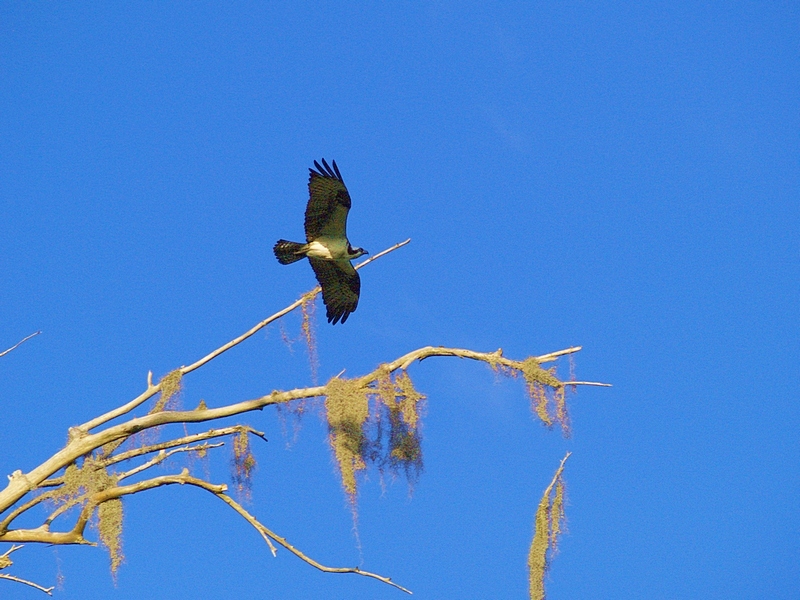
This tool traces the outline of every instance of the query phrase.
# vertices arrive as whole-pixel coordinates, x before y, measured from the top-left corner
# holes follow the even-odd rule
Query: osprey
[[[363,248],[353,248],[346,237],[346,222],[351,204],[351,200],[335,161],[332,170],[324,158],[321,165],[315,160],[316,170],[309,169],[309,199],[305,214],[306,244],[280,239],[273,248],[276,257],[281,264],[290,264],[307,257],[321,287],[329,323],[345,322],[350,314],[357,309],[360,290],[360,278],[350,261],[367,253]]]

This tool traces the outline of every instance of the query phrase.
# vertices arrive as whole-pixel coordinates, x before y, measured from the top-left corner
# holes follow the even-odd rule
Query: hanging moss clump
[[[329,438],[342,479],[342,484],[351,501],[355,501],[357,487],[356,474],[370,463],[376,464],[382,473],[387,469],[394,475],[403,472],[412,487],[423,470],[420,429],[421,415],[425,397],[415,389],[411,380],[405,371],[393,378],[387,368],[381,368],[374,383],[366,386],[358,381],[335,378],[327,384],[327,396],[325,404],[330,433]]]
[[[381,394],[381,398],[389,413],[389,447],[388,456],[386,461],[392,473],[397,474],[400,470],[404,472],[411,486],[415,484],[423,469],[423,458],[421,446],[421,437],[419,429],[421,411],[425,397],[415,389],[411,380],[407,373],[404,371],[395,378],[392,398],[388,401],[386,392]]]
[[[302,297],[301,311],[302,313],[301,332],[306,344],[312,379],[312,382],[317,385],[318,378],[319,360],[318,356],[315,329],[315,317],[316,305],[314,301],[316,297],[316,293],[308,293]]]
[[[519,370],[526,381],[528,394],[531,400],[532,409],[537,416],[547,427],[552,427],[556,422],[560,425],[565,436],[569,436],[569,419],[566,405],[565,384],[555,376],[556,368],[544,369],[532,356],[521,363]]]
[[[117,477],[109,472],[98,463],[96,459],[90,456],[84,459],[81,468],[75,462],[66,467],[64,474],[64,484],[46,494],[52,502],[58,506],[67,504],[66,508],[82,503],[90,496],[98,492],[111,488],[117,484]]]
[[[108,551],[110,556],[112,576],[116,579],[117,572],[124,559],[124,555],[122,549],[122,532],[123,510],[122,500],[117,498],[101,503],[98,508],[98,527],[100,542]]]
[[[545,575],[549,567],[550,560],[557,551],[557,544],[558,538],[563,531],[563,525],[565,518],[564,504],[565,486],[563,479],[563,467],[566,456],[550,484],[547,488],[539,503],[535,517],[534,536],[530,547],[528,560],[529,574],[529,596],[531,600],[545,600],[544,582]]]
[[[233,439],[232,477],[239,497],[246,500],[250,499],[252,487],[252,476],[256,468],[257,464],[256,460],[251,450],[248,432],[242,429]]]
[[[71,464],[65,469],[62,486],[48,493],[49,499],[63,510],[89,502],[95,494],[115,487],[119,481],[117,475],[111,473],[95,458],[87,456],[80,467],[75,463]],[[122,547],[122,530],[123,510],[121,498],[114,498],[101,503],[96,508],[96,522],[93,521],[97,528],[101,544],[108,550],[111,561],[111,571],[114,578],[124,558]]]
[[[357,472],[366,468],[364,457],[368,447],[367,438],[364,428],[369,416],[368,390],[357,381],[335,378],[327,383],[327,394],[325,405],[329,429],[329,441],[333,450],[341,474],[342,484],[352,503],[354,503],[357,489],[355,476]]]
[[[176,369],[162,377],[159,384],[161,391],[160,396],[156,403],[151,410],[150,414],[160,412],[170,407],[170,400],[176,400],[181,388],[182,373],[180,369]]]

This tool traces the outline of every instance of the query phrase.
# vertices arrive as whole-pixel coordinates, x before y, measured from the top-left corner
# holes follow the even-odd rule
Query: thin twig
[[[224,446],[223,442],[212,444],[203,444],[195,446],[191,446],[176,448],[169,451],[161,450],[157,456],[150,460],[128,471],[117,474],[117,479],[120,480],[127,478],[159,464],[175,453],[197,451],[202,451],[213,448]]]
[[[258,531],[269,545],[274,557],[276,554],[275,549],[270,542],[270,538],[294,554],[299,558],[310,565],[324,572],[335,573],[352,573],[376,579],[403,591],[412,595],[410,590],[393,582],[390,578],[366,571],[359,568],[337,567],[328,567],[314,560],[292,545],[284,538],[276,534],[261,523],[242,506],[225,493],[216,491],[212,485],[204,481],[188,477],[186,483],[196,485],[211,492],[230,506]]]
[[[550,353],[536,357],[538,363],[551,362],[562,356],[572,354],[578,352],[582,350],[582,346],[575,346],[562,350]]]
[[[105,467],[127,460],[150,453],[168,449],[204,440],[231,435],[244,432],[254,435],[266,441],[267,441],[264,433],[245,425],[238,425],[219,429],[214,429],[198,434],[190,435],[160,443],[137,448],[111,456],[98,463]]]
[[[0,537],[4,534],[12,522],[20,515],[31,509],[33,507],[43,502],[52,498],[57,495],[57,490],[51,490],[33,498],[16,508],[5,517],[0,523]],[[54,480],[48,480],[48,487],[62,485],[64,481],[64,476],[57,478],[61,481],[57,483],[50,483]],[[32,487],[31,490],[38,489],[38,487]]]
[[[0,357],[4,356],[18,347],[26,341],[37,335],[41,334],[41,329],[29,335],[18,342],[13,346],[2,352],[0,352]]]
[[[549,566],[548,551],[552,555],[556,548],[556,538],[560,529],[559,523],[563,518],[563,503],[559,509],[554,510],[554,501],[551,497],[552,490],[557,485],[561,478],[565,463],[571,454],[567,452],[561,462],[550,483],[538,503],[534,521],[534,536],[530,547],[528,559],[529,577],[529,597],[533,600],[541,600],[545,598],[544,579]]]
[[[51,596],[55,586],[53,586],[46,588],[37,584],[33,582],[10,575],[6,574],[0,574],[0,578],[12,581],[30,586],[35,588]]]
[[[24,545],[20,544],[19,545],[15,544],[5,552],[0,557],[7,558],[11,553],[24,547]]]
[[[123,486],[116,486],[99,491],[92,496],[91,500],[96,506],[109,500],[114,499],[167,485],[179,484],[182,485],[186,484],[195,485],[216,493],[224,493],[227,489],[227,485],[223,484],[211,484],[202,480],[192,477],[189,473],[188,469],[184,468],[180,474],[161,476],[131,484]]]
[[[357,270],[365,266],[371,262],[378,259],[387,254],[397,249],[410,243],[411,238],[405,239],[405,241],[398,243],[391,247],[383,251],[378,253],[363,261],[354,267]]]
[[[0,535],[6,531],[13,520],[34,506],[52,497],[53,493],[52,492],[48,492],[35,497],[13,510],[0,524]]]
[[[565,463],[572,453],[568,451],[562,460],[561,459],[560,465],[555,474],[549,485],[546,489],[543,497],[549,496],[558,479],[561,475],[563,471]]]
[[[58,504],[51,514],[45,519],[44,524],[45,527],[49,528],[52,523],[60,516],[73,508],[82,504],[88,496],[87,492],[67,500],[60,504]]]

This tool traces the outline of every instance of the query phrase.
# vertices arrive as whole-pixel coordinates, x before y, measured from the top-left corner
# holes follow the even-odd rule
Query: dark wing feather
[[[305,230],[308,243],[321,236],[340,237],[346,237],[346,222],[348,213],[351,206],[351,200],[335,161],[332,169],[323,158],[321,166],[317,161],[313,161],[317,170],[310,169],[309,184],[309,199],[305,215]]]
[[[343,324],[347,319],[350,313],[356,310],[358,304],[360,289],[360,279],[357,272],[348,260],[332,261],[312,258],[308,258],[322,289],[323,300],[327,309],[327,321],[336,324],[340,319]]]

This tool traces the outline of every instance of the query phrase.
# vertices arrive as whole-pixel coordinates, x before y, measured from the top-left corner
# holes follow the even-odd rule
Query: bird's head
[[[351,260],[370,253],[364,249],[359,247],[355,248],[349,245],[348,250],[348,258]]]

